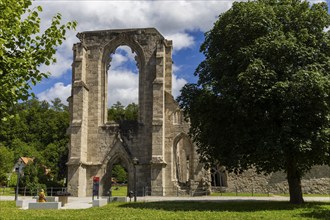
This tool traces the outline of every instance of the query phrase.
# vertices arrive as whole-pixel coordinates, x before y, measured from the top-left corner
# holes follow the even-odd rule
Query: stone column
[[[74,54],[74,61],[72,67],[73,77],[72,92],[71,96],[72,104],[71,119],[69,131],[70,135],[70,152],[68,164],[68,191],[76,196],[85,196],[85,186],[82,184],[78,184],[81,183],[86,182],[86,173],[85,168],[81,167],[82,162],[85,162],[87,158],[87,138],[88,116],[88,95],[89,91],[88,87],[86,83],[86,60],[85,62],[86,54],[86,50],[81,43],[76,43],[73,48]]]
[[[172,45],[173,45],[171,40],[164,40],[165,46],[165,91],[170,95],[172,95],[172,61],[173,63],[172,56]]]
[[[166,50],[165,46],[164,41],[160,41],[157,45],[156,56],[156,75],[155,79],[153,83],[153,109],[152,132],[152,148],[151,171],[151,181],[152,195],[156,195],[161,196],[165,195],[165,170],[166,162],[164,161],[165,133],[165,87],[166,59]]]

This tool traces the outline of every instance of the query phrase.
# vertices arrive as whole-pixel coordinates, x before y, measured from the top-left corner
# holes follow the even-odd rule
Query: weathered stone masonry
[[[92,176],[100,176],[101,194],[105,195],[110,187],[112,166],[119,161],[128,169],[129,190],[133,189],[133,157],[138,158],[140,164],[136,166],[137,172],[137,184],[138,194],[142,194],[141,189],[149,189],[152,195],[175,195],[179,192],[192,194],[197,190],[206,190],[204,182],[208,182],[209,175],[198,162],[198,156],[196,152],[196,148],[187,135],[189,125],[182,120],[182,114],[171,94],[172,84],[172,41],[166,40],[155,28],[147,28],[143,29],[133,29],[94,31],[83,32],[76,35],[81,41],[73,46],[72,83],[72,93],[69,101],[71,116],[71,121],[69,130],[70,136],[70,148],[68,164],[68,190],[75,196],[86,196],[92,194]],[[116,48],[122,45],[127,45],[137,54],[136,59],[139,70],[139,111],[138,122],[126,126],[107,122],[107,76],[110,60],[110,55],[115,52]]]

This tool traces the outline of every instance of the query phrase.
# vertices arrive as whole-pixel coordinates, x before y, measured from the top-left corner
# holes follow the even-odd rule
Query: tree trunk
[[[303,197],[302,195],[301,180],[301,176],[297,170],[295,165],[291,164],[288,167],[287,173],[287,177],[289,186],[290,202],[290,203],[295,204],[300,204],[304,203]]]

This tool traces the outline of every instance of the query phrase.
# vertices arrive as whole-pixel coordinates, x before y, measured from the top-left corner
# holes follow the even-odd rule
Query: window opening
[[[114,53],[110,55],[111,59],[110,63],[110,67],[108,71],[108,94],[107,98],[108,104],[108,121],[133,120],[137,120],[138,114],[138,101],[139,79],[139,71],[136,60],[136,53],[132,51],[130,47],[126,46],[119,46]]]

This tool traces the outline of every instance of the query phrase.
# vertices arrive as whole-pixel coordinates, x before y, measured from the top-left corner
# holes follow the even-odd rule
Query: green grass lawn
[[[162,219],[208,219],[231,219],[291,219],[330,219],[330,203],[314,202],[309,202],[302,205],[292,205],[287,202],[207,202],[169,202],[129,203],[112,203],[102,207],[79,210],[24,210],[18,209],[13,201],[0,201],[0,219],[22,219],[26,220],[33,219],[45,219],[49,220],[62,219],[78,219],[80,220],[89,219],[151,219],[155,220]]]
[[[240,192],[236,194],[235,192],[225,192],[221,193],[215,192],[217,193],[211,193],[210,197],[211,196],[244,196],[242,197],[247,196],[263,197],[272,196],[280,196],[289,197],[289,194],[276,194],[258,193],[253,193],[253,194],[250,192]],[[303,197],[330,197],[330,194],[303,194]]]
[[[112,196],[127,196],[127,186],[123,185],[125,186],[121,186],[120,185],[116,186],[112,186]]]
[[[0,191],[0,195],[10,196],[11,195],[15,195],[15,188],[4,187],[3,189],[1,186]]]

